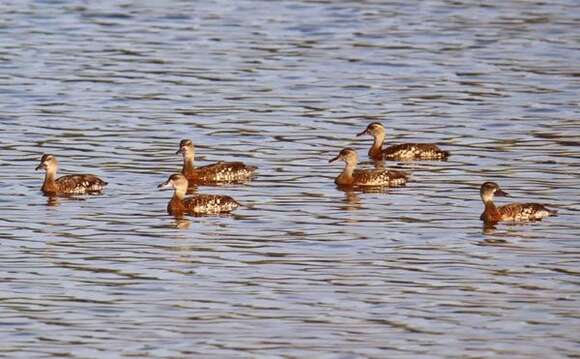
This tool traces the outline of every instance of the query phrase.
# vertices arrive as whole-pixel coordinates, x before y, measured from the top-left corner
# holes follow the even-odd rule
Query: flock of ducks
[[[166,181],[157,186],[161,189],[173,189],[174,193],[167,206],[168,213],[177,216],[186,214],[206,215],[229,213],[241,205],[230,196],[203,194],[195,194],[187,198],[187,191],[199,185],[239,184],[247,183],[255,174],[257,168],[240,162],[220,162],[200,167],[194,167],[195,148],[191,140],[185,139],[180,142],[177,153],[183,156],[183,165],[181,173],[172,174]],[[408,176],[405,172],[385,169],[356,169],[358,158],[356,151],[351,148],[345,148],[329,163],[341,160],[345,162],[344,170],[335,178],[336,185],[342,188],[392,187],[405,186]],[[480,219],[487,224],[493,224],[503,221],[517,222],[539,220],[545,217],[556,215],[557,211],[546,208],[543,204],[533,203],[512,203],[504,206],[496,207],[493,201],[494,196],[508,195],[494,182],[486,182],[481,185],[480,195],[485,207]],[[368,153],[370,158],[377,161],[388,160],[406,161],[411,160],[447,160],[450,152],[442,150],[434,144],[408,143],[389,146],[383,149],[385,130],[382,124],[374,122],[356,136],[369,135],[375,139]],[[55,156],[44,153],[36,170],[45,169],[45,178],[41,189],[44,194],[51,196],[100,193],[108,183],[98,177],[90,174],[69,175],[57,178],[58,162]]]

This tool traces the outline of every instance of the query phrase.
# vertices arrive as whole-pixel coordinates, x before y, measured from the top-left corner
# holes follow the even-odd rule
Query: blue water
[[[477,358],[550,358],[578,356],[580,248],[580,144],[578,46],[580,39],[578,2],[466,1],[379,2],[369,1],[166,1],[5,1],[0,6],[0,260],[0,356],[12,358],[60,357],[79,358],[285,357],[292,358]],[[182,165],[175,151],[181,138],[191,138],[197,147],[197,164],[237,160],[260,167],[257,178],[247,186],[201,187],[199,192],[229,194],[245,205],[230,216],[175,219],[164,212],[170,193],[157,191],[157,186]],[[374,120],[387,127],[387,143],[432,142],[453,153],[448,162],[387,162],[385,166],[412,173],[408,186],[378,193],[342,192],[332,183],[342,166],[327,162],[346,146],[357,148],[364,169],[373,167],[365,156],[371,139],[354,136]],[[561,215],[538,223],[482,228],[479,185],[493,179],[513,196],[497,201],[534,201],[551,204]],[[103,195],[51,201],[39,192],[43,174],[33,171],[44,152],[58,156],[61,174],[92,172],[110,183]]]

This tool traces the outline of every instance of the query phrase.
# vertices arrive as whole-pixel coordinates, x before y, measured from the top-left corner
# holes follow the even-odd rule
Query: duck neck
[[[485,210],[497,211],[497,208],[492,200],[488,200],[484,201]]]
[[[172,199],[175,199],[180,201],[181,203],[185,198],[187,188],[183,188],[179,187],[175,189],[174,194]]]
[[[195,168],[193,162],[194,164],[194,154],[189,152],[185,152],[183,156],[183,163],[182,174],[186,176],[191,175],[194,171]]]
[[[43,185],[43,189],[48,190],[55,186],[56,185],[55,181],[56,177],[57,167],[55,166],[53,167],[49,167],[47,168]]]
[[[501,217],[501,215],[499,212],[492,199],[485,199],[483,200],[484,206],[484,211],[482,215],[482,219],[487,222],[494,222],[498,221]]]
[[[353,173],[356,166],[356,162],[347,162],[343,170],[340,175],[336,178],[336,184],[341,185],[347,185],[352,183],[353,181]]]
[[[384,141],[384,137],[385,137],[384,133],[380,133],[375,136],[374,137],[374,141],[369,151],[369,156],[372,158],[380,157],[381,156],[382,148]]]
[[[185,208],[184,201],[185,197],[185,193],[186,191],[182,189],[176,189],[168,205],[168,212],[172,214],[179,214],[183,212],[184,212]]]

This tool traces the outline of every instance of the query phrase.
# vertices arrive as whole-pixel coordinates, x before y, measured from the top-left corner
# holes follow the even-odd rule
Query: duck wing
[[[231,197],[223,195],[197,194],[197,195],[184,199],[184,205],[187,211],[194,214],[208,214],[229,213],[241,205]]]
[[[94,175],[88,174],[79,174],[75,175],[70,175],[59,177],[55,182],[58,188],[58,191],[62,193],[79,194],[89,193],[94,192],[99,192],[103,190],[107,183],[98,177]]]
[[[436,144],[412,143],[408,143],[404,144],[400,144],[387,147],[382,151],[385,159],[405,160],[418,159],[423,159],[427,160],[431,159],[438,160],[446,159],[449,155],[449,151],[442,151]]]
[[[543,204],[533,203],[512,203],[497,208],[501,215],[503,220],[512,221],[520,221],[539,220],[545,217],[557,215],[557,211],[546,208]]]
[[[254,166],[250,166],[246,165],[242,162],[219,162],[205,166],[198,167],[194,170],[195,180],[202,183],[229,183],[244,182],[249,180],[255,172],[257,168]]]
[[[388,170],[378,169],[373,170],[354,170],[353,175],[354,185],[363,186],[390,186],[392,187],[405,185],[407,180],[407,174],[401,171]]]

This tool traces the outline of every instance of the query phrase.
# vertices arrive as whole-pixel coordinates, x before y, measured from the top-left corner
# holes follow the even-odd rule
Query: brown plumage
[[[369,170],[355,170],[358,159],[357,152],[350,148],[345,148],[334,158],[328,161],[331,163],[340,159],[346,163],[345,167],[342,173],[335,179],[335,183],[340,186],[357,186],[361,187],[368,186],[374,186],[393,187],[406,185],[407,179],[407,174],[403,172],[399,171],[379,169]]]
[[[222,195],[197,194],[191,197],[185,198],[188,186],[188,181],[186,177],[181,174],[172,174],[167,181],[157,187],[163,189],[172,188],[175,190],[173,196],[167,206],[168,213],[174,215],[179,216],[187,213],[197,215],[210,215],[214,214],[229,213],[241,205],[231,197]]]
[[[371,135],[374,139],[373,144],[369,150],[368,154],[371,159],[376,160],[388,159],[389,160],[444,160],[448,158],[450,152],[441,150],[436,144],[412,143],[393,145],[383,149],[383,145],[385,136],[385,130],[382,124],[377,122],[375,122],[368,125],[366,129],[356,136],[360,136],[367,134]]]
[[[36,168],[36,170],[44,169],[46,172],[45,178],[41,189],[44,193],[53,195],[60,194],[80,194],[101,192],[108,183],[94,175],[88,174],[69,175],[56,178],[56,173],[58,169],[58,161],[53,155],[45,154],[41,158],[40,163]]]
[[[480,189],[480,195],[484,205],[484,211],[479,218],[486,223],[496,223],[502,221],[510,221],[515,222],[539,220],[545,217],[557,215],[557,211],[546,208],[545,205],[536,203],[514,203],[496,207],[493,201],[494,195],[501,196],[507,196],[508,194],[502,190],[495,182],[485,182]]]
[[[208,184],[224,184],[243,183],[248,182],[255,173],[257,168],[253,166],[248,166],[241,162],[221,162],[200,167],[194,167],[195,148],[191,140],[185,139],[180,142],[179,149],[176,154],[183,154],[183,161],[182,174],[188,179],[190,186]]]

